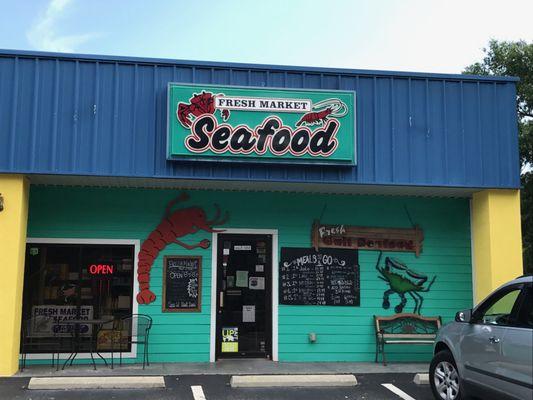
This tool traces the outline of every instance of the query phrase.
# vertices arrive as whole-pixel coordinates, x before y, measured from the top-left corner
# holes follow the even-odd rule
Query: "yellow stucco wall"
[[[28,205],[29,186],[27,180],[22,175],[0,175],[0,193],[4,201],[4,209],[0,213],[0,266],[2,270],[2,279],[0,279],[0,320],[2,324],[0,331],[0,376],[9,376],[14,374],[18,368],[19,346],[20,336],[24,266]]]
[[[487,296],[492,291],[502,284],[523,274],[520,208],[520,190],[498,190],[494,189],[481,191],[474,194],[472,201],[472,221],[474,277],[474,299],[476,304]]]

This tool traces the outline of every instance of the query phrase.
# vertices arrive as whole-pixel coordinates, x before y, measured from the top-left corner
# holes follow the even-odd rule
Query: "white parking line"
[[[203,391],[202,386],[198,386],[191,386],[191,389],[193,394],[194,400],[206,400],[206,398]]]
[[[381,385],[383,386],[389,390],[394,393],[398,396],[405,400],[415,400],[415,399],[403,391],[392,384],[386,383],[385,383]]]

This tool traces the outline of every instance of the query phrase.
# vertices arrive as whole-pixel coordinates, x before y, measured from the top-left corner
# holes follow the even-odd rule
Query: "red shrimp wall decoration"
[[[186,235],[194,233],[200,230],[208,232],[222,232],[225,230],[216,230],[211,227],[224,224],[228,219],[228,213],[220,220],[220,210],[219,206],[215,204],[216,214],[212,220],[208,220],[205,211],[201,208],[195,206],[171,211],[175,204],[187,200],[189,196],[185,193],[182,194],[168,203],[166,209],[165,213],[160,223],[150,234],[142,244],[138,257],[138,273],[139,292],[136,297],[139,304],[148,304],[154,301],[156,298],[155,294],[150,290],[150,271],[154,261],[158,255],[168,244],[175,243],[187,249],[201,248],[206,249],[211,245],[209,239],[203,239],[198,243],[191,245],[187,244],[177,239]]]

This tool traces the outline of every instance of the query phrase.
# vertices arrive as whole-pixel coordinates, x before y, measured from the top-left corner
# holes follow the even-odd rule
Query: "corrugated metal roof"
[[[480,188],[519,188],[518,140],[514,78],[331,69],[233,64],[9,51],[1,51],[0,56],[0,172],[129,177],[258,181]],[[245,86],[356,90],[357,98],[357,167],[167,161],[166,156],[166,89],[168,82],[199,83]]]
[[[61,60],[97,61],[106,62],[114,62],[136,64],[163,65],[178,65],[194,67],[223,68],[242,69],[265,70],[279,70],[284,71],[344,74],[378,76],[387,76],[444,79],[495,81],[519,81],[519,77],[509,76],[454,74],[421,72],[405,71],[383,70],[374,70],[339,68],[280,65],[225,62],[184,60],[178,59],[154,58],[108,55],[82,54],[48,52],[21,50],[0,49],[0,54],[22,57],[53,58]]]

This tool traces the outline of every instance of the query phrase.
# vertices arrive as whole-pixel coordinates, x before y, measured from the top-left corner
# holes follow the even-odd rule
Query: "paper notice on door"
[[[249,289],[256,290],[264,290],[265,288],[265,278],[263,277],[257,277],[251,276],[249,279],[249,286],[248,284]]]
[[[235,245],[234,248],[235,251],[251,251],[251,245]]]
[[[230,288],[234,287],[235,283],[235,277],[233,276],[227,276],[227,287]]]
[[[256,272],[264,272],[264,265],[256,265],[255,268]]]
[[[242,313],[243,317],[242,321],[245,322],[255,322],[255,305],[243,305],[243,311]]]
[[[228,255],[230,254],[230,250],[229,248],[225,248],[224,250],[223,248],[223,255]]]
[[[248,271],[244,271],[238,270],[236,272],[236,287],[248,287]]]

